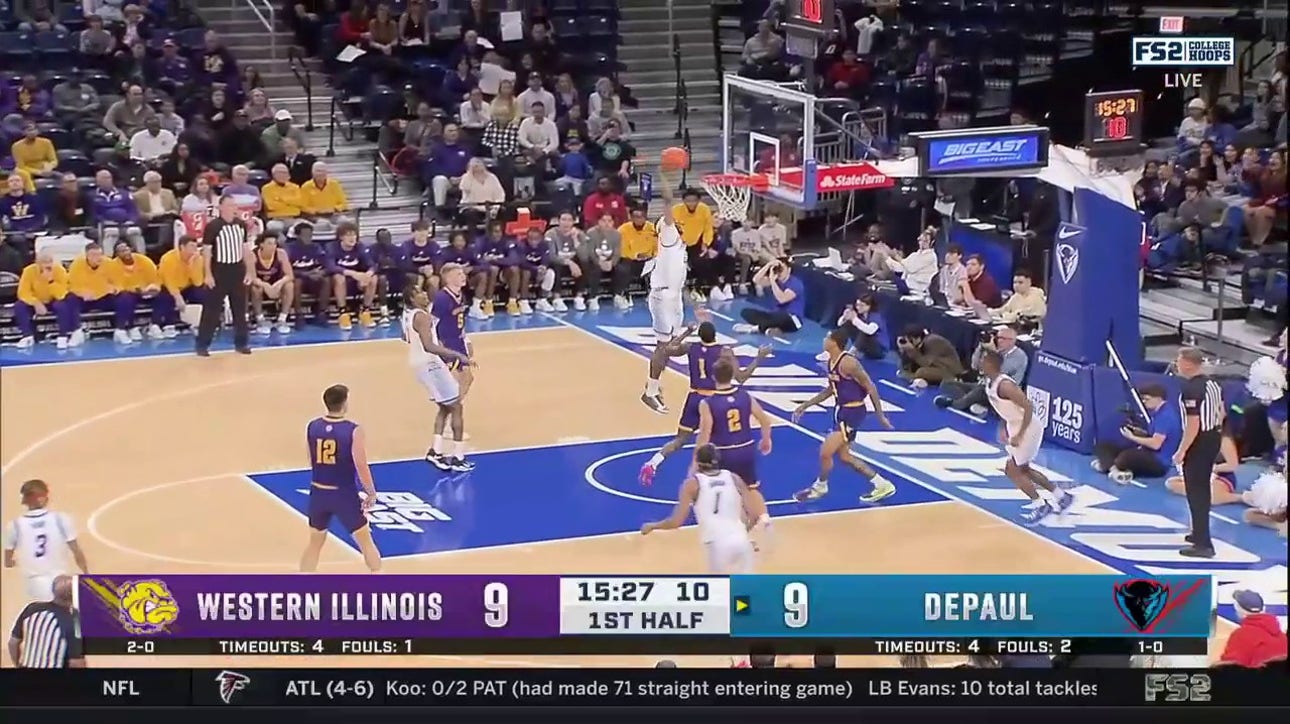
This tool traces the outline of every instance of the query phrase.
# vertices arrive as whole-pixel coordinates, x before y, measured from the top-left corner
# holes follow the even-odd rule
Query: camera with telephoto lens
[[[994,345],[996,338],[996,330],[989,328],[980,330],[978,337],[978,344],[987,345]]]
[[[1121,415],[1123,419],[1122,428],[1126,429],[1136,436],[1143,437],[1147,437],[1149,433],[1147,426],[1141,415],[1139,410],[1133,405],[1126,403],[1118,407],[1118,411]]]

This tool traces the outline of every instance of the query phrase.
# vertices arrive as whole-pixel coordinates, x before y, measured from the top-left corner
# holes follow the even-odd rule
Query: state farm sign
[[[818,167],[817,173],[817,187],[820,192],[839,192],[873,190],[894,186],[894,181],[869,163],[854,163]]]

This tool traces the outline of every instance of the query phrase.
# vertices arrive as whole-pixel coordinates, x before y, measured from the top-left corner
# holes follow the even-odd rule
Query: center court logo
[[[127,582],[118,585],[107,579],[82,578],[99,602],[108,608],[125,631],[133,634],[150,635],[166,632],[178,618],[180,608],[166,583],[160,579],[147,579]]]

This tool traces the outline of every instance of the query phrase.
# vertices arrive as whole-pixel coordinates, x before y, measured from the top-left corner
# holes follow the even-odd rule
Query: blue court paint
[[[654,486],[642,488],[636,480],[640,467],[668,437],[570,444],[473,455],[478,469],[468,474],[444,474],[420,459],[373,464],[372,468],[379,500],[369,516],[375,540],[384,557],[392,557],[547,541],[637,531],[643,523],[669,515],[690,459],[689,449],[669,458],[659,470]],[[775,431],[775,451],[760,460],[759,473],[774,516],[863,508],[856,499],[870,488],[866,482],[849,469],[835,472],[831,494],[807,507],[791,501],[792,493],[808,485],[815,471],[802,469],[801,460],[814,460],[819,441],[789,427]],[[249,475],[250,479],[304,516],[310,482],[308,470]],[[880,505],[887,507],[947,500],[934,491],[907,484]],[[352,547],[352,541],[343,528],[331,531]]]

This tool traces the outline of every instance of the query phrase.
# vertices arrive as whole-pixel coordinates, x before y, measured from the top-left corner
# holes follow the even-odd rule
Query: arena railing
[[[311,132],[315,130],[313,119],[312,88],[312,72],[302,51],[296,45],[290,45],[288,49],[288,66],[292,73],[300,84],[305,94],[306,106],[306,119],[305,130]]]
[[[263,25],[269,38],[270,57],[276,59],[276,12],[272,3],[267,0],[230,0],[230,8],[236,8],[240,3],[248,6]]]
[[[688,91],[682,73],[682,59],[679,35],[672,32],[671,39],[671,52],[674,68],[675,86],[674,113],[677,117],[677,129],[674,136],[678,140],[682,139],[684,129],[688,121],[689,110],[688,101]],[[669,10],[671,6],[669,2]]]

